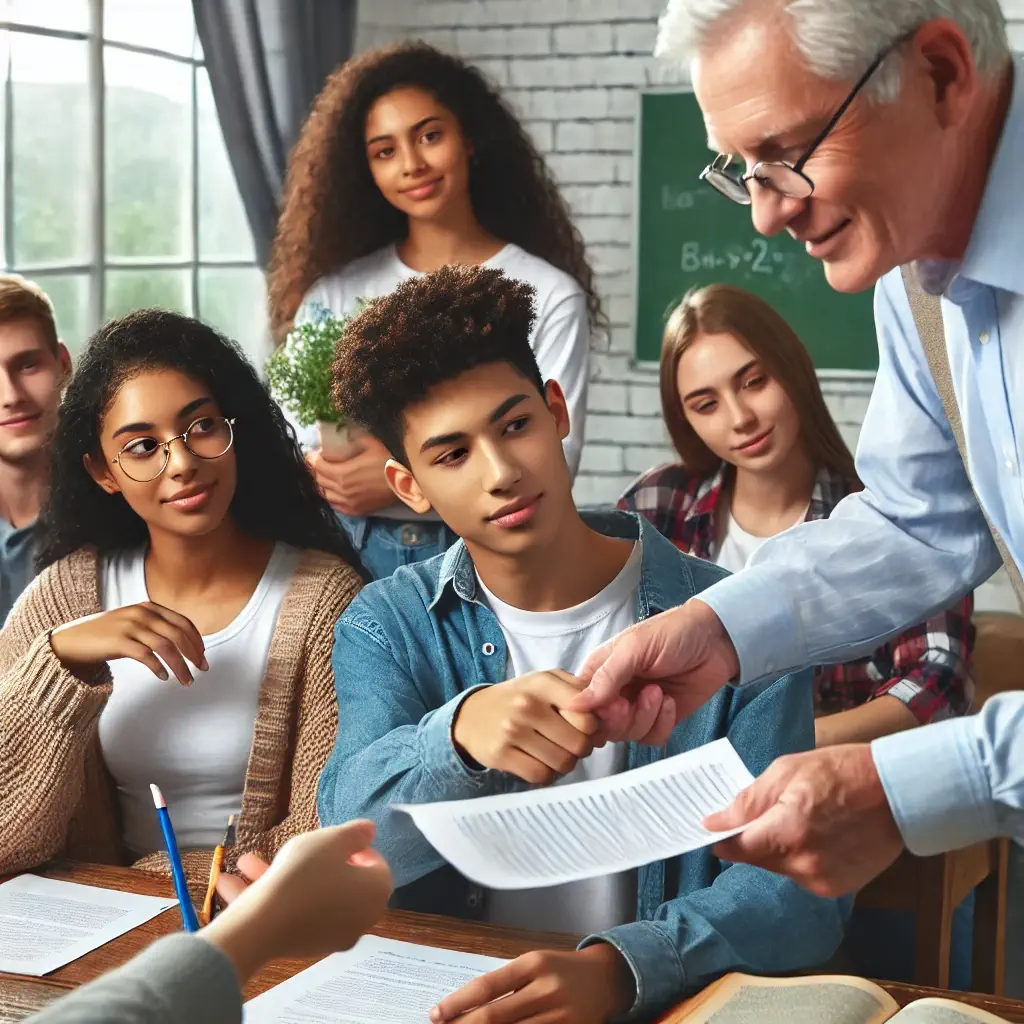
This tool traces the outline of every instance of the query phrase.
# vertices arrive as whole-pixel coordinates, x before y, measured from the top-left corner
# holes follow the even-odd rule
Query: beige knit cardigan
[[[84,676],[75,675],[56,658],[49,644],[49,632],[59,625],[101,611],[96,554],[83,549],[48,567],[21,596],[0,635],[0,874],[32,868],[55,856],[98,863],[127,864],[113,782],[104,764],[98,739],[98,721],[112,690],[112,676],[106,663]],[[337,708],[331,664],[334,627],[339,616],[357,592],[361,582],[354,570],[335,556],[311,550],[303,553],[278,616],[260,692],[237,829],[237,843],[228,860],[229,868],[239,854],[252,851],[269,860],[289,837],[317,828],[316,797],[317,779],[333,747],[337,726]],[[182,851],[192,891],[205,889],[211,851]],[[134,866],[166,874],[166,856],[158,852]]]

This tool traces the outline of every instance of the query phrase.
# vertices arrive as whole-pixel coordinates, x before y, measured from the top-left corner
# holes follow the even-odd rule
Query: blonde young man
[[[71,371],[70,353],[58,337],[53,306],[46,294],[35,284],[15,274],[0,275],[0,625],[25,586],[34,576],[35,526],[50,478],[49,441],[56,424],[62,388]]]

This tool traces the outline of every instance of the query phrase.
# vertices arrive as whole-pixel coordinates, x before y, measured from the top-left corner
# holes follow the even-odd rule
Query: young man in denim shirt
[[[749,866],[724,864],[707,849],[610,877],[522,893],[482,892],[451,871],[396,804],[460,799],[611,775],[727,736],[755,775],[781,755],[814,746],[810,682],[791,676],[748,690],[724,689],[675,729],[665,750],[613,741],[598,718],[565,710],[580,685],[573,675],[593,647],[641,619],[684,602],[725,574],[714,565],[682,554],[644,521],[626,512],[583,517],[575,508],[561,442],[570,428],[559,385],[542,381],[527,339],[533,315],[531,288],[492,269],[448,267],[408,283],[368,307],[349,327],[333,370],[337,406],[379,438],[393,455],[385,471],[396,495],[418,513],[434,508],[461,540],[446,554],[366,587],[338,622],[333,663],[339,702],[339,737],[318,789],[318,810],[323,824],[372,817],[405,907],[586,936],[575,953],[537,952],[473,983],[440,1004],[432,1020],[535,1022],[594,1024],[611,1019],[645,1019],[727,971],[784,972],[812,967],[828,959],[840,943],[846,905],[813,896],[789,880]],[[640,695],[638,717],[671,716],[675,709]]]

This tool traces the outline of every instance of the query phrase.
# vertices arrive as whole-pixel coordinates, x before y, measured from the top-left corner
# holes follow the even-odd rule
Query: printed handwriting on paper
[[[330,956],[246,1004],[244,1014],[245,1024],[424,1024],[429,1010],[445,997],[478,976],[502,966],[506,961],[478,955],[460,953],[365,935],[352,950]]]
[[[47,974],[140,925],[177,904],[177,899],[144,896],[24,874],[0,885],[0,971],[37,976]]]
[[[726,738],[685,753],[608,778],[512,794],[419,805],[395,805],[394,809],[410,814],[418,828],[442,856],[473,882],[495,889],[523,889],[557,885],[618,872],[694,850],[741,831],[710,833],[700,825],[705,816],[726,806],[754,779]]]

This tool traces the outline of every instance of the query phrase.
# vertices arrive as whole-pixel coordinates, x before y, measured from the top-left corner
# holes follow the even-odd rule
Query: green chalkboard
[[[659,358],[663,325],[670,309],[688,288],[724,281],[746,288],[766,299],[792,324],[811,352],[818,370],[877,370],[877,347],[872,311],[872,291],[854,295],[836,293],[827,283],[821,263],[807,255],[802,245],[786,234],[772,238],[761,238],[752,226],[749,209],[730,203],[698,178],[711,158],[701,113],[692,92],[646,92],[641,95],[637,188],[637,215],[635,341],[638,362],[656,362]]]

